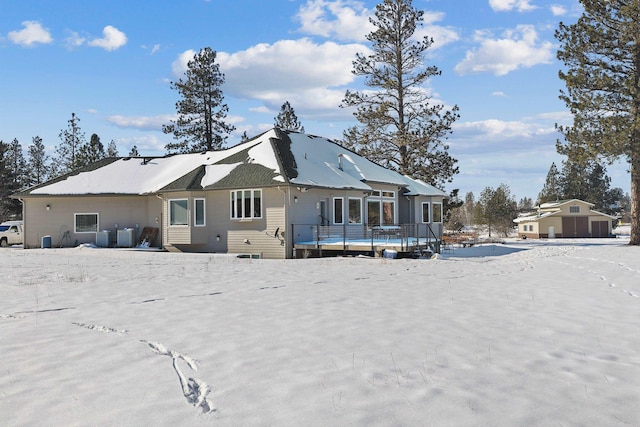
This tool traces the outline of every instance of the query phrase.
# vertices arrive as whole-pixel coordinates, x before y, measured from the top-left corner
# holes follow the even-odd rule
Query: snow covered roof
[[[407,188],[409,195],[430,195],[447,196],[444,192],[421,181],[412,179],[378,165],[328,139],[296,132],[275,128],[253,139],[224,150],[192,154],[171,155],[162,157],[133,157],[107,159],[27,190],[16,196],[23,197],[34,195],[76,195],[87,194],[134,195],[151,194],[167,191],[194,190],[290,184],[300,186],[345,189],[372,190],[371,183],[385,183]]]
[[[576,199],[567,199],[563,200],[560,200],[543,203],[538,206],[542,209],[557,208],[568,203],[575,202],[579,202],[590,206],[594,206],[594,204],[582,200]]]

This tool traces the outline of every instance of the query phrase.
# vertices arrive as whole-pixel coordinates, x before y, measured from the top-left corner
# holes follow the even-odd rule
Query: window
[[[253,219],[262,217],[261,210],[261,200],[262,190],[235,190],[230,193],[231,215],[231,219]]]
[[[362,200],[359,198],[349,198],[348,205],[349,211],[349,224],[362,224]]]
[[[367,200],[367,223],[371,225],[380,225],[380,210],[381,202],[378,200]]]
[[[367,223],[370,225],[391,225],[395,224],[395,191],[386,191],[374,190],[371,197],[367,199]]]
[[[175,226],[178,225],[188,225],[188,199],[173,199],[169,201],[169,225]]]
[[[441,223],[443,219],[442,216],[442,203],[433,203],[433,222],[436,223]]]
[[[343,198],[335,198],[333,199],[334,203],[333,220],[334,224],[342,224],[344,223],[343,218]]]
[[[197,198],[199,199],[194,199],[194,226],[206,226],[205,213],[205,199]]]
[[[580,206],[570,206],[569,208],[569,212],[572,213],[580,213]]]
[[[425,223],[429,223],[430,221],[430,203],[422,203],[422,222]]]
[[[394,218],[395,206],[395,202],[391,201],[383,201],[382,207],[383,209],[383,225],[393,225],[395,222]]]
[[[75,226],[74,233],[94,233],[98,231],[98,213],[79,213],[74,215],[74,222]]]

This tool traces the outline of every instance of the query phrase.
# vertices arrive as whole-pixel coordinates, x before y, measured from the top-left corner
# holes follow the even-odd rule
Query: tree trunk
[[[631,230],[630,245],[640,245],[640,153],[636,153],[637,149],[632,155],[630,163],[631,181],[631,185],[630,189],[631,193]]]

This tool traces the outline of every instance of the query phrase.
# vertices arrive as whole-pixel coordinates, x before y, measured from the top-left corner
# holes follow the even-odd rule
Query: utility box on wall
[[[131,228],[125,228],[117,231],[117,246],[120,247],[129,247],[129,248],[134,246],[135,239],[134,234],[135,230]]]
[[[96,246],[101,247],[109,247],[110,243],[110,233],[108,230],[104,230],[96,233]]]

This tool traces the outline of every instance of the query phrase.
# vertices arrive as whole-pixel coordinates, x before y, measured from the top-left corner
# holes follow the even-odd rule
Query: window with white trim
[[[189,217],[188,208],[188,199],[169,199],[169,226],[177,226],[188,225],[188,215]]]
[[[262,218],[262,190],[256,189],[250,190],[235,190],[230,192],[230,217],[233,219],[257,219]]]
[[[344,222],[344,216],[343,203],[344,199],[341,197],[337,197],[333,199],[333,207],[334,205],[333,214],[333,223],[336,224],[343,224]]]
[[[194,201],[194,226],[206,226],[206,216],[205,199],[201,198],[195,198]]]
[[[578,205],[574,205],[576,206],[570,206],[569,208],[569,212],[572,213],[580,213],[580,206]]]
[[[94,233],[98,231],[98,213],[75,213],[74,216],[74,233]]]
[[[396,223],[395,219],[396,215],[395,195],[395,191],[386,191],[374,190],[371,197],[367,198],[367,224],[372,225],[392,225]]]
[[[362,198],[349,198],[348,203],[349,224],[362,224]]]
[[[425,223],[429,223],[430,221],[430,203],[428,202],[423,202],[422,205],[422,222]]]
[[[442,203],[438,203],[434,202],[432,207],[433,221],[435,223],[441,223],[443,222],[443,218]]]

